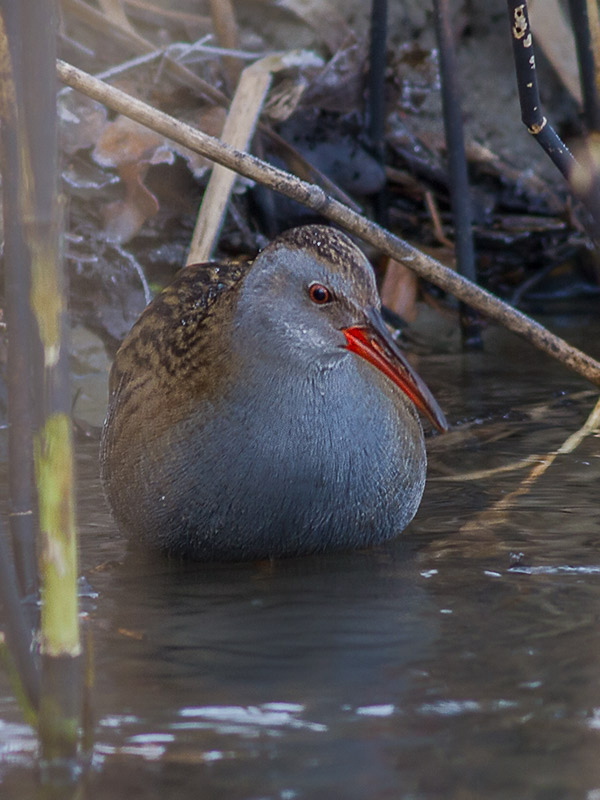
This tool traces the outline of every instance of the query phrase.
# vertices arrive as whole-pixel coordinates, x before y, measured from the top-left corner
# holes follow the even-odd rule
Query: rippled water
[[[100,501],[95,446],[87,445],[79,452],[83,573],[91,589],[81,601],[93,631],[96,660],[94,765],[83,786],[83,797],[115,800],[196,797],[242,800],[311,798],[380,799],[479,798],[600,799],[600,449],[598,437],[588,437],[572,454],[560,456],[527,493],[511,497],[529,470],[524,469],[487,476],[473,474],[553,451],[583,423],[597,399],[589,386],[510,336],[496,336],[483,354],[430,356],[420,365],[456,427],[448,436],[430,438],[430,479],[420,513],[403,538],[374,551],[249,565],[211,566],[174,564],[127,548]],[[34,762],[35,742],[0,672],[0,796],[10,800],[37,796]],[[598,356],[598,322],[576,320],[584,344]]]

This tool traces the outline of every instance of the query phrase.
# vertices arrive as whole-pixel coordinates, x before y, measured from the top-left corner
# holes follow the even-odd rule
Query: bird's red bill
[[[359,355],[378,369],[400,388],[425,415],[437,429],[443,432],[448,430],[449,426],[444,414],[439,405],[422,379],[410,365],[386,330],[384,335],[376,329],[364,326],[354,326],[342,330],[348,343],[347,349]]]

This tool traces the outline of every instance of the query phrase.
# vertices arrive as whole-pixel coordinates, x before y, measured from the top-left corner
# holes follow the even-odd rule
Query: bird
[[[346,234],[327,225],[305,225],[283,232],[248,262],[213,262],[186,267],[144,310],[116,353],[109,379],[109,402],[100,447],[101,476],[105,494],[119,529],[146,547],[179,558],[210,562],[263,560],[368,548],[401,534],[419,508],[426,480],[426,449],[418,409],[442,432],[449,426],[434,396],[405,357],[383,321],[374,272],[368,259]]]

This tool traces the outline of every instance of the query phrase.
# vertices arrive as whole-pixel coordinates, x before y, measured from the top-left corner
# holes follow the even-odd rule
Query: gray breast
[[[381,542],[401,532],[416,513],[424,488],[426,461],[422,432],[414,407],[391,382],[354,356],[348,355],[335,368],[278,381],[276,374],[269,379],[238,380],[233,391],[223,396],[218,408],[201,409],[171,429],[144,469],[149,499],[148,508],[135,511],[146,518],[137,527],[142,538],[181,555],[206,560],[254,559],[361,547]]]

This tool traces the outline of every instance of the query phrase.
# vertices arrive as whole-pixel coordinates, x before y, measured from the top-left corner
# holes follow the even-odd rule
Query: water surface
[[[94,444],[81,446],[78,453],[83,573],[91,589],[81,601],[95,639],[96,683],[93,696],[96,719],[93,765],[82,796],[103,800],[202,797],[228,800],[359,799],[571,798],[600,799],[600,450],[598,437],[587,438],[573,454],[560,456],[530,490],[503,508],[496,505],[519,486],[527,469],[474,478],[473,474],[553,451],[584,422],[596,399],[589,386],[511,336],[495,334],[482,355],[439,354],[421,359],[420,367],[456,427],[448,437],[430,437],[430,479],[419,515],[402,538],[373,551],[258,564],[220,566],[180,565],[130,549],[114,527],[101,499]],[[36,797],[35,742],[0,671],[0,795],[5,800]],[[593,351],[600,329],[594,321],[577,319],[583,345]],[[574,340],[575,327],[562,333]]]

